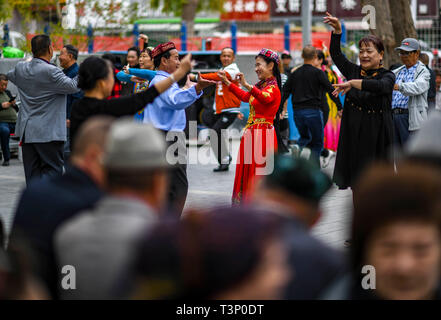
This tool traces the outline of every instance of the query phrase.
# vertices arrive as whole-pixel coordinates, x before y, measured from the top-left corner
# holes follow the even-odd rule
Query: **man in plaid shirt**
[[[408,139],[411,133],[419,129],[422,122],[427,119],[427,110],[428,106],[427,99],[427,95],[429,88],[430,73],[427,69],[424,64],[419,61],[420,49],[418,40],[412,38],[408,38],[403,40],[400,47],[396,48],[404,65],[394,71],[396,78],[392,99],[392,108],[394,124],[394,138],[396,147],[401,149]]]

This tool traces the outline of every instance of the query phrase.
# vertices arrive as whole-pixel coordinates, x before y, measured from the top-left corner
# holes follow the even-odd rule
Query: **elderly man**
[[[63,69],[63,73],[70,78],[74,78],[78,75],[79,67],[77,63],[78,55],[78,49],[72,45],[68,44],[61,49],[60,54],[58,58],[60,63],[60,65]],[[73,102],[79,99],[83,96],[82,92],[67,95],[66,112],[66,125],[68,129],[70,125],[70,120],[71,110]],[[64,146],[64,158],[66,162],[70,154],[69,135],[69,130],[67,130],[67,138],[66,142]]]
[[[11,243],[15,241],[16,237],[22,234],[29,240],[35,252],[39,266],[39,274],[54,298],[58,296],[59,284],[57,276],[61,274],[56,268],[53,246],[53,238],[56,230],[63,223],[76,215],[81,211],[93,207],[103,195],[103,169],[101,160],[113,118],[108,116],[97,116],[86,122],[80,129],[72,151],[71,159],[65,174],[42,180],[38,179],[33,182],[25,189],[20,198],[16,211],[12,230]]]
[[[10,134],[14,133],[16,120],[17,120],[17,113],[18,109],[15,101],[15,97],[13,97],[9,90],[6,89],[8,85],[8,79],[6,75],[0,73],[0,141],[1,149],[3,156],[4,160],[1,166],[9,166],[10,154],[9,144],[10,138]]]
[[[427,96],[430,85],[430,72],[423,63],[419,61],[420,47],[418,40],[411,38],[407,38],[402,41],[401,46],[396,48],[404,65],[392,71],[397,75],[392,98],[392,108],[394,124],[394,139],[397,148],[401,149],[408,139],[410,133],[414,132],[420,128],[423,121],[427,119],[427,111],[428,107]]]
[[[129,119],[122,119],[115,122],[111,129],[103,160],[105,174],[106,188],[110,194],[99,201],[93,209],[84,212],[69,221],[60,228],[56,236],[56,250],[60,268],[65,265],[74,266],[76,271],[76,290],[69,290],[65,288],[61,290],[61,297],[69,299],[108,299],[117,298],[117,294],[113,291],[117,282],[126,272],[136,248],[137,238],[158,220],[158,215],[166,199],[167,181],[167,170],[169,166],[166,160],[166,144],[161,133],[150,125],[136,123]]]
[[[29,62],[19,62],[14,69],[8,72],[8,79],[17,86],[21,101],[21,108],[17,119],[16,134],[21,138],[23,156],[23,160],[26,182],[33,178],[40,178],[47,175],[62,174],[64,161],[63,156],[64,143],[66,139],[66,95],[78,92],[77,79],[68,78],[59,68],[49,62],[53,55],[53,49],[49,35],[37,35],[32,38],[31,45],[34,58]]]
[[[187,155],[184,130],[186,126],[186,116],[185,109],[190,106],[198,99],[202,96],[204,87],[216,84],[216,82],[198,77],[198,82],[193,86],[187,89],[181,89],[176,82],[170,88],[164,92],[145,108],[144,122],[152,124],[156,128],[161,130],[165,135],[167,140],[174,152],[168,160],[175,162],[176,165],[172,171],[170,177],[169,204],[169,209],[179,214],[182,212],[188,192],[188,183],[186,171]],[[153,51],[152,55],[157,73],[150,83],[150,86],[170,76],[180,66],[179,54],[173,42],[169,42],[158,45]]]

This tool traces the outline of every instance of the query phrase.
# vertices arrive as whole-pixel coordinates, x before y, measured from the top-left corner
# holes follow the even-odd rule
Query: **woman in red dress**
[[[258,176],[271,173],[274,153],[277,149],[277,141],[276,134],[273,123],[281,101],[281,81],[280,72],[278,67],[279,59],[277,53],[267,49],[262,49],[255,59],[255,71],[260,81],[254,86],[248,85],[242,72],[237,75],[241,84],[247,91],[242,90],[228,79],[223,71],[219,71],[219,76],[228,87],[230,91],[238,97],[241,101],[248,102],[250,107],[250,115],[242,137],[239,152],[236,168],[236,172],[232,199],[233,205],[239,205],[244,203],[248,199],[249,195],[253,188]]]

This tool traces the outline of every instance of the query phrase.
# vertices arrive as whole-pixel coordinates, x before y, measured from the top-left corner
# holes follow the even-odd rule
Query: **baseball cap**
[[[284,50],[281,55],[281,58],[284,59],[288,58],[292,58],[289,51],[288,50]]]
[[[165,139],[160,131],[153,127],[153,125],[136,122],[131,118],[123,118],[123,119],[115,121],[110,130],[104,155],[103,163],[106,168],[117,169],[146,169],[165,168],[169,166],[166,160],[166,146]]]
[[[395,50],[412,51],[420,50],[420,46],[418,40],[413,38],[406,38],[401,42],[401,46],[396,48],[395,49]]]

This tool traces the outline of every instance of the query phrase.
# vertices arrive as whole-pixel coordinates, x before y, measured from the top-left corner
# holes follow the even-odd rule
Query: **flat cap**
[[[112,126],[110,131],[104,156],[103,163],[106,168],[117,169],[146,169],[165,168],[169,166],[166,160],[166,143],[162,133],[151,125],[136,122],[131,118],[124,118],[116,121]]]

